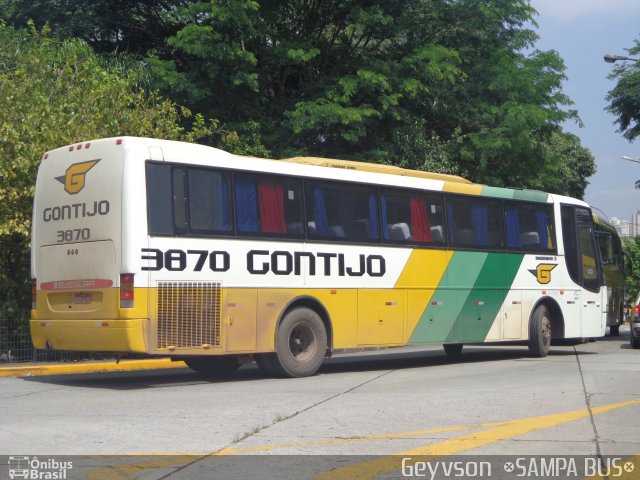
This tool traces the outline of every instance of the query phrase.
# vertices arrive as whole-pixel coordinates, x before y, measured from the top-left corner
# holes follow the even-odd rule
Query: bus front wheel
[[[551,340],[551,319],[549,311],[545,305],[539,305],[534,311],[531,317],[529,325],[529,341],[528,346],[530,354],[535,357],[546,357],[549,351]]]
[[[463,344],[443,344],[443,347],[445,352],[447,356],[454,358],[460,357],[462,352],[463,346]]]
[[[267,363],[272,370],[278,375],[288,377],[303,377],[313,375],[319,369],[323,362],[327,347],[327,333],[321,318],[315,311],[305,307],[300,307],[292,310],[285,315],[278,328],[276,335],[276,353],[272,355]]]

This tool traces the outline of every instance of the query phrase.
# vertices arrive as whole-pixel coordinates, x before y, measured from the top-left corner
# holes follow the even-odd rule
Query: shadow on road
[[[430,367],[434,368],[456,364],[488,363],[512,360],[537,362],[546,360],[529,357],[526,346],[482,346],[466,345],[460,357],[448,357],[440,347],[430,346],[422,348],[406,347],[340,354],[326,360],[318,374],[329,376],[342,373],[384,370],[395,370]],[[252,381],[297,381],[293,379],[274,379],[251,363],[242,366],[232,377],[225,379],[207,380],[187,368],[178,368],[147,371],[111,372],[32,377],[21,377],[25,381],[85,388],[97,388],[119,390],[126,390],[173,387],[179,385],[205,385]],[[549,354],[549,358],[558,358],[594,354],[583,348],[587,343],[574,346],[553,346]],[[622,337],[615,337],[620,341]]]

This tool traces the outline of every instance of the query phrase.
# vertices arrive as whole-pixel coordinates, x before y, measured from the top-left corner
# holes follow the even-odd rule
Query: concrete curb
[[[183,368],[187,366],[181,361],[174,362],[167,358],[160,359],[125,360],[118,363],[114,362],[96,362],[92,363],[46,364],[23,365],[19,366],[0,366],[0,377],[18,377],[39,376],[60,375],[90,373],[109,372],[117,372],[158,369],[175,368]]]

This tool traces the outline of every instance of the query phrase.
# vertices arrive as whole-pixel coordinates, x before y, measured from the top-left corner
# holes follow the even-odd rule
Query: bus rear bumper
[[[134,353],[148,353],[148,347],[146,343],[149,321],[148,319],[106,320],[35,320],[30,320],[31,337],[35,348],[66,351],[84,351]]]

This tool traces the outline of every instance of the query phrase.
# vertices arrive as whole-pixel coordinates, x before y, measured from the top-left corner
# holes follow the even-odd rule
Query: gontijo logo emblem
[[[535,270],[529,270],[529,272],[536,276],[538,283],[542,284],[546,284],[550,283],[551,279],[551,272],[558,264],[538,264]]]
[[[64,190],[70,194],[77,194],[85,187],[85,179],[87,172],[97,164],[101,159],[97,159],[84,162],[73,164],[67,168],[64,176],[56,177],[56,179],[64,185]]]

